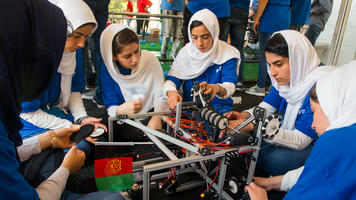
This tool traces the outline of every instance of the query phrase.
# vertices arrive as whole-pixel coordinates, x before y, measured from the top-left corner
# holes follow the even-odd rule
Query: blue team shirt
[[[229,0],[190,0],[186,5],[189,11],[193,14],[202,9],[206,8],[213,12],[218,18],[229,17],[230,17],[230,11]]]
[[[307,0],[292,0],[291,20],[291,24],[303,25],[304,24],[309,24],[309,20],[311,8],[311,1]]]
[[[162,0],[161,3],[161,10],[174,10],[179,12],[183,12],[184,10],[185,3],[184,0],[174,0],[172,1],[174,2],[170,3],[166,0]]]
[[[53,110],[51,111],[46,107],[53,107],[58,103],[61,91],[61,74],[57,72],[48,89],[38,98],[30,102],[24,102],[21,104],[22,108],[22,113],[25,113],[37,111],[38,109],[42,109],[44,111],[62,118],[72,121],[74,120],[71,114],[66,115],[59,113]],[[76,53],[76,64],[75,73],[72,79],[71,92],[83,92],[86,86],[83,67],[82,56],[82,52],[80,48]],[[38,127],[22,119],[21,120],[24,125],[25,126],[21,129],[20,134],[25,138],[29,135],[35,132],[47,131],[46,130]]]
[[[105,106],[108,108],[112,106],[118,106],[126,102],[126,101],[121,91],[120,87],[117,83],[111,76],[108,71],[104,63],[101,68],[100,75],[102,94],[103,101]],[[131,74],[131,70],[129,70],[122,68],[117,62],[116,64],[121,74],[126,75],[127,75]]]
[[[230,8],[241,8],[247,11],[247,12],[249,11],[250,1],[251,0],[229,0],[230,6]]]
[[[303,104],[298,113],[295,124],[295,128],[301,132],[315,140],[319,139],[315,131],[311,127],[313,120],[313,114],[310,107],[310,99],[309,95],[307,95],[303,102]],[[273,87],[272,87],[269,93],[264,97],[263,102],[265,102],[277,109],[279,114],[283,117],[284,115],[288,104],[285,99],[280,96],[278,91]]]
[[[269,0],[267,4],[263,14],[260,20],[260,24],[259,29],[260,32],[269,33],[273,33],[277,31],[285,30],[289,29],[290,21],[290,0]]]
[[[36,191],[25,179],[19,170],[20,166],[19,167],[19,162],[16,158],[16,151],[14,143],[8,138],[8,133],[1,120],[0,123],[0,158],[1,162],[0,169],[0,182],[1,186],[0,191],[0,197],[6,199],[4,198],[15,199],[28,199],[35,200],[40,199]],[[4,112],[1,109],[0,107],[0,112]],[[6,112],[4,115],[6,116]]]
[[[193,86],[195,81],[201,82],[205,81],[209,84],[214,84],[226,82],[230,82],[236,84],[238,80],[237,74],[236,73],[236,69],[237,59],[233,58],[221,65],[214,64],[214,65],[207,68],[205,72],[199,76],[193,79],[187,80],[182,80],[172,76],[168,75],[166,79],[171,81],[175,83],[178,89],[183,85],[183,96],[182,94],[183,101],[191,101],[193,100],[190,95],[191,89]],[[233,107],[233,102],[232,98],[222,99],[216,97],[209,103],[214,106],[215,110],[220,113],[225,113],[231,111]]]
[[[327,131],[322,135],[320,137],[314,145],[312,150],[307,160],[303,171],[297,182],[287,194],[284,199],[288,200],[291,199],[305,200],[316,199],[356,199],[356,124],[353,125]]]

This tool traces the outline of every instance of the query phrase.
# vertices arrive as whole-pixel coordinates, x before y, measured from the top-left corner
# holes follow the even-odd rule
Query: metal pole
[[[144,40],[145,34],[145,27],[146,19],[143,20],[142,33],[142,40]],[[139,34],[139,33],[138,32],[138,34]]]
[[[183,19],[183,15],[169,15],[159,14],[143,13],[127,12],[114,12],[111,14],[116,15],[125,15],[140,16],[151,17],[166,18],[179,19]]]
[[[172,123],[174,122],[170,121],[167,121],[167,117],[166,116],[162,116],[163,121],[164,121],[168,124],[167,129],[168,130],[170,130],[171,125],[176,131],[176,125]],[[187,133],[184,129],[180,128],[179,129],[180,133],[182,133],[182,136],[187,139],[191,139],[193,137]],[[200,145],[199,143],[195,143],[192,141],[190,141],[191,144],[196,146],[199,147]]]
[[[141,18],[135,17],[137,18],[125,17],[120,17],[116,16],[111,18],[116,19],[126,19],[139,20],[143,20],[146,18]],[[161,19],[152,18],[152,20],[150,17],[150,21],[161,21]]]
[[[122,121],[133,126],[138,128],[144,131],[145,132],[151,133],[153,135],[162,139],[170,142],[186,149],[195,153],[200,154],[198,150],[199,150],[199,148],[181,141],[163,133],[159,132],[160,131],[150,129],[143,125],[129,119],[123,119]]]
[[[156,136],[152,135],[151,133],[144,130],[143,130],[150,139],[151,141],[155,143],[158,148],[163,151],[164,154],[172,160],[178,160],[178,158],[159,140],[158,140]],[[135,122],[141,124],[143,127],[144,125],[140,122]]]
[[[343,0],[340,6],[339,14],[338,17],[334,32],[332,41],[329,54],[329,58],[327,63],[330,65],[334,65],[334,67],[337,63],[340,52],[341,46],[342,44],[345,31],[348,20],[349,15],[352,3],[352,0]]]
[[[162,115],[173,114],[173,112],[169,110],[169,111],[154,112],[150,112],[141,114],[127,114],[127,118],[133,119],[134,118],[144,118],[156,115]],[[114,119],[118,120],[118,118],[114,117]]]
[[[144,166],[144,170],[149,171],[156,171],[169,168],[187,164],[200,162],[200,161],[223,157],[225,156],[225,153],[234,151],[239,150],[239,152],[242,152],[250,150],[255,150],[255,147],[249,146],[243,146],[238,149],[234,148],[233,148],[225,150],[222,150],[215,152],[215,154],[205,156],[197,155],[192,156],[178,159],[179,160],[175,160],[165,161],[160,163],[156,163]]]
[[[235,131],[239,133],[239,131],[245,127],[252,122],[255,118],[252,114],[250,117],[249,117],[239,125],[233,129]]]
[[[113,121],[111,117],[109,117],[108,121],[109,135],[109,142],[113,142],[113,127],[114,119]]]
[[[201,102],[204,108],[206,105],[206,103],[203,97],[202,96],[201,92],[198,92],[199,96],[201,100]]]
[[[150,112],[142,114],[128,114],[127,117],[130,118],[143,118],[151,116],[158,115],[172,114],[172,111],[163,111],[161,112]],[[109,136],[109,142],[113,142],[113,124],[114,122],[120,120],[116,117],[109,117],[108,120],[108,124],[109,132],[108,130]]]
[[[149,171],[145,171],[144,169],[143,174],[143,199],[145,200],[149,200],[150,180],[150,173]]]
[[[178,102],[177,104],[176,111],[176,118],[175,127],[175,131],[177,134],[180,128],[181,114],[182,106],[182,102]]]
[[[219,200],[221,199],[221,192],[222,194],[225,178],[227,168],[227,164],[225,163],[225,159],[227,158],[223,157],[222,156],[220,163],[220,168],[218,184],[217,192],[219,196],[218,199]]]

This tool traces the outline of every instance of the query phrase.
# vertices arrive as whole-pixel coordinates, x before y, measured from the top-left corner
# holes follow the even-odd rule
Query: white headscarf
[[[91,10],[86,3],[82,0],[49,0],[54,4],[60,8],[61,8],[65,16],[68,21],[68,27],[67,29],[69,34],[71,33],[83,25],[90,23],[94,23],[95,27],[92,32],[93,33],[97,27],[97,23],[93,14]],[[57,71],[62,74],[61,79],[61,90],[60,101],[57,107],[63,108],[67,106],[68,104],[71,91],[71,87],[72,77],[74,73],[76,65],[76,52],[70,52],[64,51],[63,58],[62,56],[61,62]]]
[[[223,41],[219,40],[219,26],[218,21],[214,13],[207,9],[203,9],[195,13],[190,20],[188,28],[188,32],[190,43],[189,43],[181,49],[177,57],[174,61],[168,75],[174,76],[180,79],[186,80],[195,78],[202,74],[207,68],[215,64],[222,64],[229,60],[233,58],[237,58],[237,75],[239,70],[238,71],[240,60],[240,54],[238,50],[232,46]],[[211,49],[207,52],[203,53],[198,50],[192,41],[190,30],[191,23],[196,20],[202,22],[207,29],[210,33],[213,39],[213,45]]]
[[[353,61],[343,66],[339,67],[337,66],[335,70],[323,77],[317,82],[316,89],[317,96],[322,110],[329,120],[330,124],[327,130],[344,127],[351,125],[356,123],[356,95],[355,97],[356,89],[356,61]]]
[[[163,76],[163,71],[161,66],[157,58],[151,53],[149,51],[143,50],[141,52],[139,63],[137,68],[132,70],[130,75],[125,75],[121,74],[117,66],[113,60],[112,46],[114,37],[120,32],[125,29],[129,29],[136,33],[129,26],[118,24],[112,24],[106,28],[103,32],[101,36],[100,43],[100,47],[102,56],[107,69],[110,75],[120,87],[120,89],[126,101],[137,99],[138,96],[142,99],[143,107],[140,113],[145,113],[149,111],[153,106],[157,105],[163,96],[162,89],[164,79]]]
[[[291,30],[284,30],[286,31],[275,32],[281,34],[287,42],[288,46],[289,53],[290,75],[290,81],[289,85],[279,86],[273,76],[271,76],[269,66],[268,68],[268,72],[271,78],[272,84],[279,92],[280,96],[286,99],[288,104],[282,125],[282,128],[289,130],[295,129],[295,122],[299,111],[303,103],[306,96],[310,90],[319,78],[332,69],[332,67],[323,66],[318,68],[320,61],[316,52],[314,48],[309,41],[304,35],[299,32]]]

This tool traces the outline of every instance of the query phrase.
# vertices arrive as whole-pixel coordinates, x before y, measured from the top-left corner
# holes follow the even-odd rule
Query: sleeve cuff
[[[22,145],[17,148],[17,149],[19,156],[21,162],[26,160],[30,158],[32,155],[39,154],[41,151],[40,143],[38,137],[39,136],[35,136],[24,140]]]
[[[226,92],[226,95],[222,97],[221,97],[217,95],[217,97],[221,99],[225,99],[229,98],[234,94],[235,90],[235,84],[229,82],[225,82],[221,84],[219,82],[218,85],[224,88]]]
[[[107,110],[109,116],[112,117],[116,117],[116,111],[119,106],[110,106]]]
[[[166,80],[164,84],[163,85],[163,93],[166,98],[168,98],[167,96],[167,92],[170,91],[177,90],[176,84],[173,82],[169,80]]]
[[[299,168],[294,170],[288,171],[283,177],[281,185],[280,190],[284,191],[288,191],[295,185],[299,178],[299,177],[303,171],[304,167],[305,166],[303,166]]]

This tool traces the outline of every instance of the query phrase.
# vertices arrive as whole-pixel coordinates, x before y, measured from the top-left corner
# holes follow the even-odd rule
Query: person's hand
[[[147,125],[148,128],[156,130],[162,129],[162,121],[160,116],[152,116],[152,117]]]
[[[94,144],[95,142],[99,140],[99,138],[93,138],[89,136],[86,138],[84,139],[89,142]]]
[[[260,22],[260,21],[255,19],[253,26],[253,30],[256,35],[257,33],[259,28]]]
[[[54,148],[62,148],[62,149],[71,147],[73,145],[71,141],[70,140],[70,136],[72,132],[76,132],[79,131],[80,127],[76,126],[69,128],[65,128],[48,131],[39,135],[38,136],[39,141],[41,150],[51,147]]]
[[[70,173],[73,173],[79,170],[84,164],[85,158],[86,160],[85,154],[84,152],[78,149],[76,145],[72,146],[68,153],[65,156],[61,165],[61,167],[64,167],[68,169]]]
[[[90,124],[94,125],[95,127],[95,129],[100,128],[104,129],[105,131],[106,132],[107,132],[107,128],[104,124],[100,123],[102,120],[102,118],[99,118],[89,117],[87,118],[86,118],[81,121],[81,125]]]
[[[249,113],[245,112],[230,111],[230,112],[224,114],[224,116],[226,116],[229,120],[233,120],[242,119],[244,120],[248,118],[250,115]]]
[[[223,89],[220,85],[220,87],[216,84],[209,84],[205,81],[204,81],[199,84],[200,88],[203,92],[205,95],[209,95],[210,94],[211,96],[209,100],[207,101],[211,101],[217,94],[221,92],[220,89],[223,90]]]
[[[220,138],[222,138],[223,137],[225,133],[234,133],[236,132],[231,129],[231,128],[235,128],[236,127],[242,123],[243,123],[245,119],[241,118],[240,118],[236,120],[229,120],[228,128],[225,128],[227,129],[221,131],[219,137]],[[249,132],[253,131],[254,125],[251,123],[249,124],[240,130],[238,131],[241,132]]]
[[[243,122],[243,120],[229,120],[229,121],[228,128],[227,128],[223,130],[220,131],[219,138],[223,138],[226,133],[228,133],[232,132],[232,129],[230,129],[236,127],[237,126]],[[232,127],[230,128],[229,127]]]
[[[224,130],[220,131],[219,138],[223,138],[224,134],[231,132],[232,132],[232,130],[231,128],[234,128],[242,123],[250,116],[249,113],[245,112],[241,112],[231,111],[232,112],[225,113],[224,116],[226,116],[229,120],[229,122],[228,127],[231,127]],[[247,125],[247,126],[240,130],[238,131],[241,132],[247,131],[249,132],[253,130],[254,126],[251,122],[250,124]]]
[[[91,143],[94,143],[100,139],[98,138],[93,138],[89,136],[86,138],[84,139]],[[74,128],[78,130],[76,131],[72,131],[75,132],[79,131],[79,130],[81,126],[81,125],[76,124],[72,124],[71,127],[72,128]],[[94,126],[98,125],[99,127],[100,122],[99,124],[97,123],[98,124],[93,124]],[[105,126],[104,124],[103,126]]]
[[[70,139],[71,134],[74,132],[78,132],[80,128],[80,125],[79,125],[69,128],[65,128],[53,130],[53,131],[55,134],[56,140],[56,144],[55,148],[63,148],[61,149],[70,148],[72,145],[73,147],[73,144]]]
[[[172,3],[174,1],[172,0],[166,0],[170,3]]]
[[[137,99],[139,100],[131,100],[124,103],[119,106],[116,111],[117,114],[135,114],[139,112],[142,108],[142,103],[141,99]]]
[[[179,94],[178,91],[174,90],[170,91],[168,91],[167,94],[168,98],[167,100],[167,104],[170,109],[175,110],[178,102],[182,102],[183,99],[182,98]]]
[[[279,176],[276,176],[268,178],[258,177],[254,177],[254,180],[257,185],[263,188],[268,191],[273,190],[280,190],[281,185],[283,177],[283,175]]]
[[[82,125],[72,123],[71,127],[70,128],[78,129],[79,130],[81,126]]]
[[[247,186],[245,187],[245,191],[247,191],[249,195],[250,199],[251,200],[267,200],[268,198],[266,190],[261,187],[260,187],[253,182],[252,182]]]

